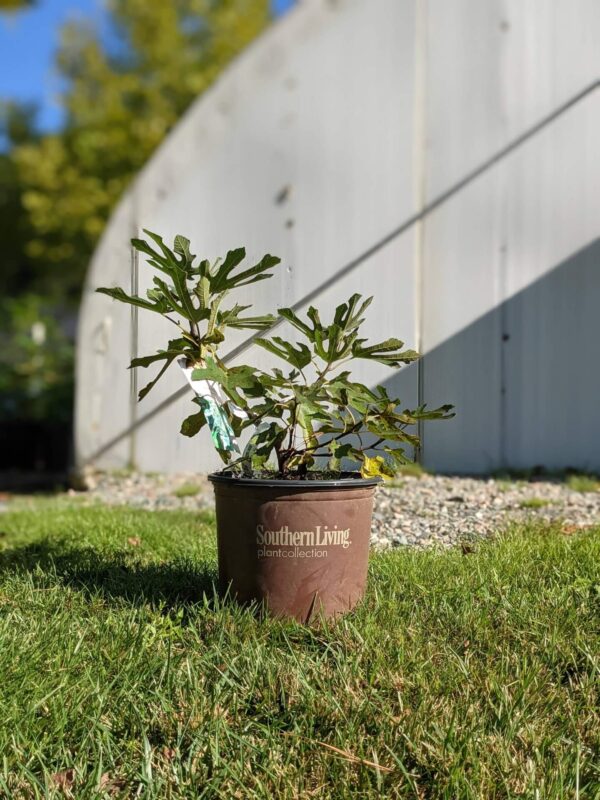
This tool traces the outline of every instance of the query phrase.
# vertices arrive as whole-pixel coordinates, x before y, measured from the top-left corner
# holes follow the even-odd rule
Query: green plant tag
[[[228,451],[239,451],[231,425],[216,401],[212,396],[202,395],[198,394],[199,401],[209,427],[213,443],[217,449]]]
[[[212,440],[216,448],[221,451],[232,452],[240,452],[233,430],[223,407],[225,399],[218,384],[214,381],[206,380],[196,380],[192,379],[193,367],[186,367],[186,359],[178,359],[178,363],[181,369],[197,397],[210,431]],[[232,413],[245,417],[245,412],[238,408],[234,408]]]

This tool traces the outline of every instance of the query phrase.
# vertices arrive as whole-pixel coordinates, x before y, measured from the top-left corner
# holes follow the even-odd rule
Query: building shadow
[[[430,351],[421,360],[421,396],[430,408],[449,402],[455,405],[456,417],[450,421],[425,423],[423,430],[422,460],[425,466],[439,472],[453,474],[488,474],[502,469],[522,470],[543,468],[550,471],[571,470],[600,473],[600,239],[594,241]],[[404,369],[385,383],[390,393],[402,398],[407,396],[416,373]]]

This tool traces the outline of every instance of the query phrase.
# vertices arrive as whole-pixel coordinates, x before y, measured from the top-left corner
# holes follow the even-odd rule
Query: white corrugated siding
[[[207,470],[217,465],[207,434],[190,441],[178,434],[180,421],[190,410],[189,396],[166,402],[183,384],[176,367],[136,409],[131,401],[127,371],[131,338],[129,310],[92,291],[97,285],[130,284],[129,238],[144,226],[170,237],[179,232],[191,237],[195,252],[212,258],[244,243],[251,259],[271,251],[284,259],[277,278],[248,288],[246,298],[261,311],[296,302],[422,209],[591,85],[600,73],[600,5],[594,0],[490,0],[482,4],[467,0],[305,0],[239,58],[212,89],[198,100],[145,168],[113,216],[93,258],[84,295],[79,332],[76,447],[78,461],[118,467],[133,459],[142,470]],[[425,426],[423,460],[439,470],[484,472],[504,466],[600,467],[600,259],[598,201],[600,194],[600,92],[596,88],[518,146],[488,165],[480,174],[318,296],[315,302],[328,309],[354,291],[375,294],[368,331],[374,336],[397,335],[426,352],[420,373],[414,366],[391,378],[384,367],[365,367],[359,376],[370,383],[387,380],[407,402],[455,402],[457,419]],[[148,354],[164,344],[167,323],[142,312],[139,317],[138,352]],[[150,282],[143,262],[139,274],[142,291]],[[251,351],[264,364],[266,353]],[[149,379],[140,369],[139,385]]]

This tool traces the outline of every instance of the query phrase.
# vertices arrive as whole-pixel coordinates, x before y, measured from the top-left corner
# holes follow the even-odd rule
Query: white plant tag
[[[207,380],[194,380],[192,376],[195,367],[187,367],[185,358],[179,358],[178,364],[192,389],[200,400],[200,404],[207,421],[215,447],[220,450],[240,452],[234,433],[222,407],[228,401],[218,383]],[[234,405],[229,401],[231,412],[240,419],[246,419],[247,415],[245,411]]]

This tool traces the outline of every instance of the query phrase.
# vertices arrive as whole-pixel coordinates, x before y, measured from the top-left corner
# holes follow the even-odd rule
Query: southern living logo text
[[[258,556],[263,557],[290,558],[294,557],[305,558],[317,558],[327,556],[328,552],[327,547],[334,546],[346,549],[351,545],[350,528],[340,529],[336,526],[329,528],[325,526],[317,525],[313,530],[293,531],[286,525],[277,530],[268,530],[260,523],[256,528],[256,542],[259,547]]]

